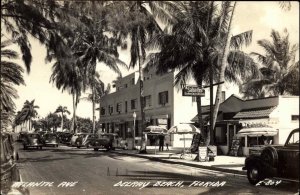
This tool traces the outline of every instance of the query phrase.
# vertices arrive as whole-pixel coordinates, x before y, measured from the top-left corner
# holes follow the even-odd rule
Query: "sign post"
[[[133,128],[133,148],[135,151],[135,122],[136,118],[136,114],[134,111],[133,116],[134,120],[133,123],[134,121]]]

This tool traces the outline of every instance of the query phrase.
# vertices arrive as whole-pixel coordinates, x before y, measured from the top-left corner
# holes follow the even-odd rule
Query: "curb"
[[[111,152],[126,156],[130,156],[147,159],[153,161],[161,162],[165,163],[174,164],[183,165],[192,167],[206,169],[216,171],[224,172],[233,174],[246,175],[248,174],[244,171],[240,170],[235,170],[222,168],[207,166],[195,164],[193,164],[185,162],[178,162],[169,160],[161,159],[158,157],[154,157],[146,156],[138,154],[123,153],[121,152],[115,151],[111,151]]]

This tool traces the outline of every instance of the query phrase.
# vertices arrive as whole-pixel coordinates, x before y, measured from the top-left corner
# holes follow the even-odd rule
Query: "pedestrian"
[[[163,135],[159,135],[159,151],[163,151],[164,147],[164,136]]]
[[[170,135],[167,134],[165,137],[165,141],[164,139],[166,146],[166,150],[169,151],[170,139]]]

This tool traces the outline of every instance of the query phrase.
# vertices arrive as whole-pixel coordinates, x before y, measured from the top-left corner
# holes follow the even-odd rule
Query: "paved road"
[[[117,154],[104,151],[94,151],[91,149],[80,149],[63,146],[56,148],[43,148],[43,150],[38,150],[34,149],[24,150],[21,147],[19,151],[20,159],[19,167],[23,182],[36,182],[45,185],[39,182],[52,182],[52,186],[29,187],[31,195],[37,195],[51,194],[64,195],[88,195],[105,194],[109,195],[120,194],[149,194],[153,195],[158,194],[186,194],[190,195],[195,194],[294,194],[298,191],[298,186],[287,183],[281,183],[276,186],[253,186],[248,183],[246,177],[201,169],[155,162],[143,159],[125,156],[121,156]],[[170,187],[166,187],[153,186],[159,181],[167,181]],[[113,185],[134,185],[131,183],[123,183],[126,182],[136,182],[135,185],[143,185],[147,186],[139,190],[140,187],[118,186]],[[78,182],[72,187],[63,187],[61,182]],[[214,182],[215,187],[207,187],[203,186],[205,182]],[[165,183],[159,183],[159,185],[168,185]]]

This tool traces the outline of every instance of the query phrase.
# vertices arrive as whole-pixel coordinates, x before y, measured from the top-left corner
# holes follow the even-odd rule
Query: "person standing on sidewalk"
[[[163,151],[164,145],[164,136],[163,135],[159,135],[159,151]]]
[[[170,136],[168,133],[165,137],[164,141],[165,141],[166,146],[166,150],[169,151],[170,140]]]

